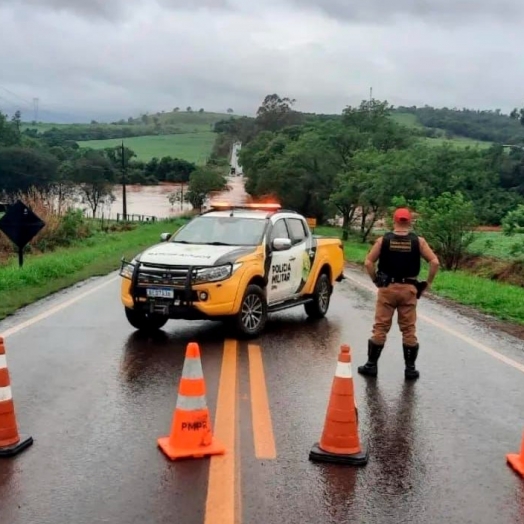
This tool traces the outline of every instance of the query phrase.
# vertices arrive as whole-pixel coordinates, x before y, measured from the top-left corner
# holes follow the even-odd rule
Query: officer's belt
[[[391,277],[388,279],[390,284],[408,284],[418,286],[419,282],[418,280],[410,278],[397,278]]]

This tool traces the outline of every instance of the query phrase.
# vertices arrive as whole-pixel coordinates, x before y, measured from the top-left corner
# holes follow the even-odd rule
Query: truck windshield
[[[256,219],[236,217],[209,217],[204,216],[195,218],[173,236],[170,241],[176,243],[221,245],[244,246],[255,246],[261,243],[266,226],[266,221],[262,219]]]

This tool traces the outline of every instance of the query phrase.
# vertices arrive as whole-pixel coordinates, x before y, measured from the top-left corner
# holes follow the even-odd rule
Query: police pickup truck
[[[281,209],[278,204],[247,204],[239,206],[214,203],[209,210],[195,217],[173,234],[165,233],[161,235],[161,242],[145,250],[130,261],[122,260],[121,271],[121,298],[128,322],[137,330],[150,331],[161,329],[169,319],[204,320],[218,320],[231,322],[238,335],[249,338],[258,336],[264,329],[269,313],[303,305],[307,316],[320,319],[326,315],[335,283],[343,279],[344,260],[342,242],[338,239],[312,235],[306,218],[295,212]]]

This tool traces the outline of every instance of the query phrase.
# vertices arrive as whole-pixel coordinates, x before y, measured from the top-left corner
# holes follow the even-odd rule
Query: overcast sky
[[[524,105],[524,75],[522,19],[524,12],[523,0],[283,0],[119,0],[0,0],[0,109],[10,113],[19,105],[32,118],[33,97],[38,97],[41,116],[47,111],[117,118],[186,106],[224,112],[229,106],[239,113],[254,114],[266,94],[275,93],[297,99],[297,110],[340,113],[347,104],[355,105],[368,96],[372,85],[374,97],[398,105],[425,105],[501,109],[508,113],[513,107]]]

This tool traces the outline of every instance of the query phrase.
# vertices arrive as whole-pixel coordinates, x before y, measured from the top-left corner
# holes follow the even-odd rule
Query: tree
[[[228,114],[233,114],[234,112],[235,111],[231,108],[228,108],[227,111]]]
[[[257,111],[256,123],[260,130],[276,131],[284,127],[298,123],[300,120],[300,115],[291,109],[296,100],[292,99],[286,97],[282,98],[277,94],[266,95],[262,104]]]
[[[74,180],[79,186],[83,201],[88,204],[95,218],[99,205],[107,202],[114,201],[114,197],[112,193],[112,187],[115,180],[115,171],[110,161],[101,152],[88,150],[83,157],[77,160],[74,166]]]
[[[6,115],[5,115],[0,112],[0,146],[13,146],[20,145],[20,134],[16,125],[13,121],[9,122]]]
[[[191,106],[188,106],[186,109],[187,112],[190,113],[192,112],[192,110]]]
[[[204,109],[202,108],[200,108],[199,111],[199,113],[204,113]]]
[[[200,167],[193,171],[190,176],[188,191],[186,195],[187,202],[188,200],[195,209],[201,211],[204,203],[211,192],[223,190],[226,186],[226,178],[216,170],[211,169],[207,167],[205,168]]]
[[[414,202],[415,209],[420,216],[416,221],[416,231],[427,240],[442,261],[445,268],[449,270],[456,270],[468,247],[474,239],[473,228],[477,224],[473,203],[465,198],[462,193],[458,192],[453,193],[445,192],[439,196],[428,199],[421,199]]]
[[[0,191],[4,192],[7,196],[15,194],[19,192],[26,193],[31,187],[42,191],[47,191],[51,185],[59,164],[57,158],[46,152],[34,148],[12,147],[0,148]]]

